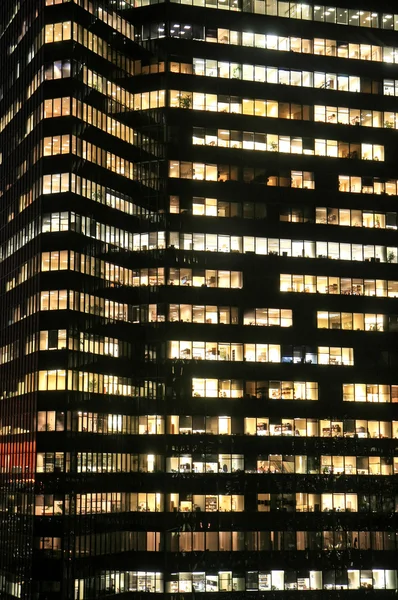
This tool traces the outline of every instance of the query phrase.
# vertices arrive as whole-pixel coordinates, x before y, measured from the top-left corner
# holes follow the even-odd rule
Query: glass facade
[[[201,593],[239,599],[314,599],[397,598],[398,433],[398,307],[398,172],[396,161],[398,118],[398,16],[388,0],[358,0],[335,7],[279,0],[1,0],[0,13],[0,597],[6,600],[93,600],[101,597],[142,599],[147,594],[182,600]]]

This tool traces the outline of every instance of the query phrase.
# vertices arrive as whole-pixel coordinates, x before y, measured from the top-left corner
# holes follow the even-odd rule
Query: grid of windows
[[[398,364],[395,336],[398,332],[397,219],[398,172],[396,167],[398,18],[386,0],[349,8],[276,0],[174,0],[167,10],[156,0],[45,0],[36,3],[4,0],[0,3],[0,309],[0,542],[0,596],[25,600],[93,600],[104,597],[221,593],[235,598],[286,595],[355,598],[362,594],[391,598],[398,590],[396,515]]]

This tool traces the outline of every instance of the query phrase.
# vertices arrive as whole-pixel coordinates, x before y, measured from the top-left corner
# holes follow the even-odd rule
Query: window
[[[40,331],[39,344],[39,350],[59,350],[67,348],[67,335],[66,330],[51,330],[49,331]]]
[[[61,412],[49,411],[38,411],[37,416],[37,432],[50,431],[63,431],[65,423],[65,413]]]
[[[62,41],[71,39],[71,33],[72,29],[71,26],[71,22],[65,22],[63,23],[50,24],[45,26],[45,43],[50,43]]]
[[[382,297],[398,297],[398,281],[374,280],[365,280],[358,278],[346,278],[304,275],[300,275],[280,274],[280,291],[287,292],[312,293],[329,294],[358,295]],[[362,328],[358,325],[358,329]]]
[[[61,173],[63,174],[43,175],[43,194],[61,193],[69,191],[69,173]]]
[[[244,311],[244,325],[274,326],[291,327],[293,324],[292,310],[288,309],[278,309],[257,308]]]
[[[204,145],[231,148],[241,148],[249,150],[268,151],[276,151],[297,154],[309,154],[323,156],[355,159],[384,161],[384,146],[373,144],[357,144],[327,139],[309,139],[271,134],[232,130],[203,128],[193,127],[192,145]]]
[[[385,328],[385,323],[387,322],[387,318],[384,314],[358,313],[346,313],[322,311],[317,311],[317,324],[318,328],[352,330],[377,331],[383,331],[388,330],[388,324]]]
[[[318,349],[318,364],[339,365],[354,365],[353,349],[351,348],[320,347]]]
[[[356,384],[343,384],[343,401],[354,402],[369,402],[373,403],[398,402],[398,385],[368,384],[354,383]]]

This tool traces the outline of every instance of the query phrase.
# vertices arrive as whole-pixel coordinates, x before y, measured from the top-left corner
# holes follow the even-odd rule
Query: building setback
[[[9,600],[93,600],[99,598],[145,598],[149,593],[175,600],[206,594],[206,598],[308,600],[393,599],[397,594],[398,426],[398,221],[398,14],[391,0],[339,0],[339,7],[277,0],[186,0],[157,3],[137,0],[1,0],[0,19],[0,597]]]

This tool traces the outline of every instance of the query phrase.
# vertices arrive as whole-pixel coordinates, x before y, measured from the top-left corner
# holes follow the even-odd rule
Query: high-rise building
[[[397,598],[398,431],[398,220],[398,15],[391,0],[339,0],[339,7],[278,0],[186,0],[158,3],[142,0],[0,0],[0,597],[5,600],[93,600],[99,598],[144,598],[148,593],[186,599],[203,592],[207,598],[334,599]]]

